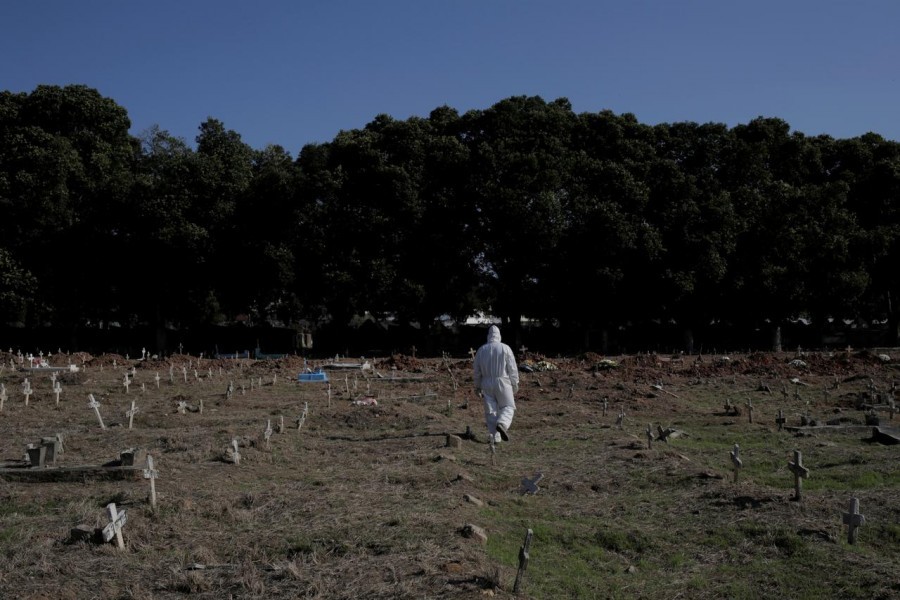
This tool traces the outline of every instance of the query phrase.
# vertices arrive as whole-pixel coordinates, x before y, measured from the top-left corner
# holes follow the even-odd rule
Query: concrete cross
[[[800,451],[794,449],[794,461],[789,461],[788,466],[789,470],[794,473],[795,481],[795,499],[800,501],[801,497],[802,485],[801,480],[809,477],[809,469],[803,466],[802,461],[802,456]]]
[[[129,420],[129,424],[128,428],[132,430],[133,424],[133,416],[140,410],[136,406],[135,400],[132,400],[130,410],[126,411],[126,415]]]
[[[858,529],[860,526],[865,524],[865,516],[859,513],[859,502],[858,498],[851,498],[849,508],[849,512],[842,515],[844,524],[848,525],[848,543],[855,544],[857,540],[858,533]]]
[[[526,478],[528,477],[523,477],[521,482],[523,495],[528,494],[536,494],[540,489],[538,484],[543,478],[543,474],[539,472],[531,479]]]
[[[94,398],[93,394],[89,394],[89,402],[88,407],[94,410],[99,422],[101,429],[106,429],[99,411],[100,403]]]
[[[156,496],[155,481],[158,475],[157,471],[154,467],[153,457],[148,454],[147,457],[147,466],[143,471],[143,477],[150,480],[150,497],[151,507],[155,509],[157,504],[156,500],[157,500]]]
[[[743,465],[742,461],[739,455],[740,448],[738,444],[735,444],[732,451],[730,452],[730,456],[733,467],[734,474],[733,479],[734,483],[738,483],[740,469],[742,469]]]
[[[783,427],[786,422],[784,415],[783,409],[779,409],[778,415],[775,420],[779,431],[783,431]]]
[[[110,542],[115,537],[117,546],[121,550],[125,550],[124,541],[122,535],[122,530],[127,521],[126,511],[118,512],[114,503],[109,503],[106,508],[110,521],[107,525],[103,527],[102,532],[103,538],[105,542]]]

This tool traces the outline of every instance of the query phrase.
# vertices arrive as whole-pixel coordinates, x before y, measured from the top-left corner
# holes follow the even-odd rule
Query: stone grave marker
[[[802,483],[802,479],[805,479],[809,477],[809,469],[802,465],[802,453],[798,450],[793,450],[794,460],[789,462],[788,465],[789,470],[794,474],[795,482],[795,499],[799,501],[801,499]]]
[[[88,407],[94,410],[101,428],[105,430],[106,428],[103,422],[102,417],[99,410],[100,404],[94,397],[93,394],[89,394],[89,402]]]
[[[345,392],[349,395],[350,395],[350,391],[348,379],[348,377],[345,373],[344,381],[345,379]]]
[[[46,448],[45,454],[45,458],[47,462],[55,464],[57,456],[61,454],[63,450],[62,439],[62,434],[57,433],[54,437],[41,437],[41,445]]]
[[[131,406],[130,410],[126,411],[126,415],[128,419],[128,424],[129,422],[128,428],[131,429],[133,428],[133,421],[134,415],[140,410],[136,406],[135,400],[131,400]]]
[[[740,448],[738,444],[734,444],[733,450],[730,452],[730,456],[733,468],[733,482],[738,484],[739,476],[739,471],[742,469],[743,465],[742,461],[739,455]]]
[[[848,525],[848,544],[855,544],[858,537],[858,529],[860,526],[865,524],[865,516],[859,513],[859,502],[858,498],[851,498],[848,512],[842,515],[844,524]]]
[[[30,443],[26,445],[26,454],[31,467],[44,467],[46,458],[46,447],[40,444],[32,444]]]
[[[157,501],[155,483],[158,473],[154,466],[154,461],[152,456],[148,453],[147,458],[147,466],[143,471],[143,477],[150,480],[150,497],[151,507],[155,509],[157,505]]]
[[[187,383],[188,379],[187,378],[187,372],[188,370],[186,366],[184,366],[182,367],[182,371],[183,379],[184,383]]]
[[[125,549],[122,530],[127,521],[127,516],[125,511],[118,512],[115,503],[109,503],[106,508],[110,521],[102,530],[102,534],[104,542],[110,542],[115,537],[117,547],[121,550]]]

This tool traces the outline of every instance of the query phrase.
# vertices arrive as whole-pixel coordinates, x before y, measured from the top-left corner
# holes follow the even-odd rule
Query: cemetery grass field
[[[14,354],[0,353],[6,397],[0,415],[0,597],[25,599],[278,598],[512,598],[521,548],[528,528],[534,534],[519,598],[900,598],[900,445],[875,444],[860,405],[885,403],[894,380],[900,379],[900,354],[879,350],[688,357],[634,356],[524,357],[535,371],[522,374],[510,442],[498,444],[494,455],[486,441],[481,403],[472,390],[470,358],[420,359],[404,355],[371,360],[372,370],[329,370],[330,384],[296,381],[304,359],[214,360],[184,355],[141,361],[115,355],[54,355],[50,365],[75,364],[81,371],[61,374],[58,405],[49,372],[22,371]],[[128,516],[121,530],[125,548],[72,538],[75,526],[104,527],[110,502]],[[64,445],[53,466],[25,468],[25,445],[61,433]],[[854,496],[865,519],[854,545],[842,520]],[[125,448],[138,448],[135,470],[85,468],[113,462]],[[799,427],[802,416],[839,427],[779,431],[776,416],[781,408],[788,428]],[[797,450],[808,472],[795,499],[795,475],[788,466]],[[150,505],[150,480],[142,477],[146,453],[155,461],[156,508]],[[880,408],[880,426],[900,427],[900,416]],[[523,481],[541,473],[537,494],[523,494]],[[742,464],[736,483],[730,454],[737,443]],[[488,540],[464,536],[467,524],[483,528]],[[647,439],[648,424],[655,436],[671,428],[668,442]],[[21,385],[27,376],[33,390],[26,407]],[[239,464],[233,462],[232,440],[237,440]],[[370,396],[378,405],[352,404]],[[126,394],[125,373],[134,368]]]

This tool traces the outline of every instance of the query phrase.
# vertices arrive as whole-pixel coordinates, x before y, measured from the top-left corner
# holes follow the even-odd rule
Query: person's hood
[[[501,342],[501,335],[498,327],[492,324],[488,330],[487,337],[487,342]]]

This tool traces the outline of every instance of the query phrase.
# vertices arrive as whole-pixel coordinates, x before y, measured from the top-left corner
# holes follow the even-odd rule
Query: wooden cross
[[[99,422],[101,429],[106,429],[99,411],[100,403],[94,398],[93,394],[89,394],[89,402],[88,406],[94,410]]]
[[[308,402],[304,402],[304,409],[301,415],[297,420],[297,429],[300,430],[304,424],[306,419],[308,415]],[[330,389],[329,391],[329,401],[330,399]],[[330,401],[329,404],[330,407]]]
[[[106,508],[110,521],[107,525],[103,527],[102,532],[103,538],[105,542],[110,542],[115,537],[117,546],[121,550],[125,550],[124,541],[122,535],[122,530],[127,521],[126,511],[118,512],[114,503],[109,503]]]
[[[740,469],[742,469],[743,465],[742,461],[739,456],[740,448],[738,444],[735,444],[732,451],[730,453],[731,460],[733,467],[734,472],[733,479],[734,483],[738,483]]]
[[[329,382],[327,385],[327,405],[330,409],[331,407],[331,398],[332,396],[331,385]]]
[[[277,428],[277,432],[280,434],[284,434],[284,417],[282,414],[280,417],[279,415],[279,420]]]
[[[124,376],[123,383],[124,388],[125,386],[125,393],[128,394],[131,381],[128,373],[126,372]]]
[[[794,460],[788,463],[789,470],[794,473],[795,479],[795,499],[800,501],[801,497],[802,484],[801,481],[809,477],[809,469],[803,466],[802,461],[802,456],[800,450],[794,450]]]
[[[271,422],[270,418],[267,422],[267,426],[264,432],[264,437],[266,444],[266,448],[269,449],[270,439],[273,433]]]
[[[616,420],[616,426],[620,429],[624,428],[623,427],[623,426],[625,415],[624,409],[622,409],[619,414]]]
[[[157,478],[158,474],[154,467],[154,462],[152,456],[148,454],[147,457],[147,466],[143,471],[143,477],[150,480],[150,497],[151,507],[155,509],[157,504],[155,484],[155,479]]]
[[[749,423],[753,424],[753,410],[754,408],[752,404],[752,399],[748,399],[745,405],[747,407]]]
[[[472,359],[473,361],[474,359],[476,354],[476,350],[470,347],[469,354]]]
[[[528,477],[523,477],[521,482],[523,495],[528,494],[536,494],[540,489],[538,484],[543,478],[543,474],[539,472],[531,479],[526,478]]]
[[[646,431],[647,443],[648,450],[652,448],[652,443],[654,438],[653,436],[652,425],[648,424]]]
[[[239,450],[239,445],[238,441],[235,437],[231,442],[232,450],[232,457],[234,465],[240,464],[241,456]]]
[[[133,416],[140,410],[136,406],[135,400],[132,400],[130,410],[126,411],[126,415],[129,420],[129,424],[128,428],[132,430],[133,424]]]
[[[842,515],[844,524],[848,525],[848,543],[855,544],[858,536],[858,529],[860,526],[865,524],[865,516],[859,513],[859,502],[858,498],[851,498],[849,508],[849,512]]]
[[[188,367],[184,366],[182,367],[182,371],[184,383],[187,383],[187,368]]]
[[[54,383],[53,391],[55,395],[55,401],[56,405],[59,405],[60,395],[62,391],[61,382],[57,380]]]
[[[784,415],[783,409],[779,409],[778,415],[775,420],[779,431],[783,431],[783,427],[786,422]]]
[[[519,554],[519,565],[513,589],[513,594],[517,596],[519,595],[521,585],[524,580],[524,574],[527,568],[530,557],[530,548],[533,537],[533,530],[529,528],[527,531],[523,545],[520,549]]]
[[[25,398],[25,406],[28,406],[30,397],[33,393],[30,382],[26,377],[23,383],[23,394]]]

